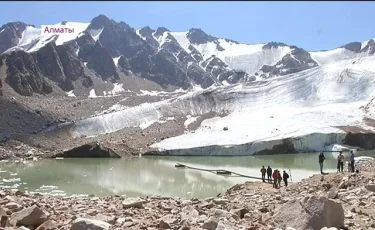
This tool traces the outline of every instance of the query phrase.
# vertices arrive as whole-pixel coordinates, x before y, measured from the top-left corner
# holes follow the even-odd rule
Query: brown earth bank
[[[289,229],[311,230],[320,229],[361,229],[366,230],[375,229],[375,186],[374,182],[375,166],[374,159],[357,162],[360,173],[335,173],[323,175],[316,175],[296,183],[292,183],[287,187],[283,186],[279,189],[273,189],[271,184],[249,182],[237,185],[227,190],[226,194],[220,194],[216,197],[186,200],[177,198],[159,197],[128,198],[124,196],[94,197],[66,197],[62,198],[38,195],[25,194],[20,191],[0,190],[0,223],[1,229],[35,229],[39,230],[54,229],[86,230],[91,229],[99,230],[110,229],[187,229],[210,229],[214,230],[261,229]]]

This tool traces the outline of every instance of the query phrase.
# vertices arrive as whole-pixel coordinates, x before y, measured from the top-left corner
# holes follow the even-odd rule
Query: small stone
[[[125,218],[118,218],[116,221],[117,224],[122,225],[124,222],[125,224]]]
[[[366,189],[372,192],[375,192],[375,184],[369,184],[365,186]]]
[[[331,199],[336,199],[338,196],[338,190],[334,188],[333,188],[329,190],[328,194],[328,198]]]
[[[6,204],[5,207],[6,208],[13,210],[13,209],[17,209],[21,207],[22,206],[14,202],[10,202]]]
[[[38,230],[57,230],[58,228],[56,222],[52,221],[53,220],[49,220],[45,222],[37,228],[35,229]]]
[[[265,213],[269,212],[269,209],[267,207],[263,207],[257,210],[261,211],[259,212]]]

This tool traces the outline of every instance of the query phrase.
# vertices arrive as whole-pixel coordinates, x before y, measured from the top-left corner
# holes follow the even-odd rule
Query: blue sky
[[[163,26],[172,31],[186,31],[191,28],[201,28],[207,33],[220,38],[229,38],[244,43],[255,44],[276,41],[298,46],[308,50],[315,50],[332,49],[353,41],[364,41],[375,37],[375,2],[176,2],[137,2],[0,2],[0,25],[13,21],[21,21],[38,26],[45,24],[53,24],[63,21],[77,21],[88,22],[97,15],[103,14],[117,21],[123,21],[135,28],[143,27],[148,25],[152,28]]]

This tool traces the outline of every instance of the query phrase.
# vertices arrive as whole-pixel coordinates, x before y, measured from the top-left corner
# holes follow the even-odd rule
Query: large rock
[[[30,226],[37,227],[47,221],[49,213],[45,212],[35,205],[34,206],[27,208],[24,209],[11,215],[11,222],[17,225],[18,226],[22,225],[25,226]]]
[[[344,211],[341,204],[333,200],[329,199],[325,197],[311,196],[312,197],[306,197],[301,200],[292,200],[288,202],[278,210],[274,217],[276,227],[285,229],[288,226],[298,229],[309,230],[313,230],[320,229],[324,227],[335,227],[339,228],[344,226]]]
[[[125,199],[122,204],[124,208],[143,208],[143,204],[147,203],[146,202],[146,201],[141,199],[135,198],[127,198],[129,199]]]
[[[81,218],[77,218],[73,223],[73,224],[70,229],[71,230],[108,230],[111,226],[110,224],[103,221],[89,219]]]

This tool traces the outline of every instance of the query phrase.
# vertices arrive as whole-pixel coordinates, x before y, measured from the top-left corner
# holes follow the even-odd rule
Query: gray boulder
[[[298,230],[315,230],[320,229],[324,227],[335,227],[339,228],[344,226],[344,211],[341,204],[333,200],[327,198],[327,197],[312,196],[310,197],[306,197],[300,200],[293,200],[289,201],[276,212],[274,216],[274,220],[277,228],[281,228],[285,229],[287,226],[292,227]]]
[[[45,212],[35,205],[34,206],[27,208],[24,209],[18,212],[12,214],[10,219],[12,223],[18,226],[30,226],[37,227],[42,224],[48,219],[49,213]]]
[[[81,218],[77,218],[73,223],[73,224],[70,229],[71,230],[108,230],[111,226],[110,224],[103,221],[89,219]]]

